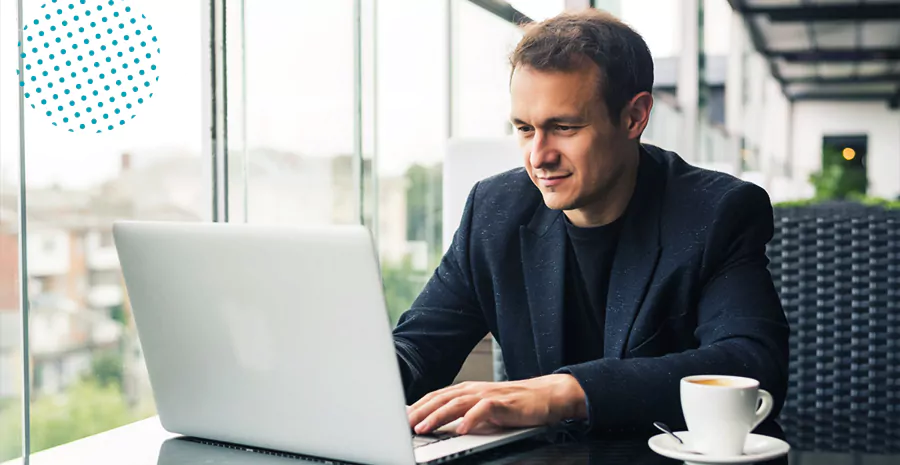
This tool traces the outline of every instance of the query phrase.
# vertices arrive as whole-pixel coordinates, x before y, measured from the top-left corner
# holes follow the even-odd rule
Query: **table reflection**
[[[597,440],[586,442],[567,441],[553,442],[544,439],[522,441],[451,462],[456,465],[511,465],[515,464],[528,465],[550,464],[561,465],[672,465],[680,462],[663,457],[651,451],[644,440],[635,439]],[[280,465],[310,463],[322,464],[323,460],[237,446],[220,444],[185,438],[175,438],[164,441],[160,449],[157,465]]]

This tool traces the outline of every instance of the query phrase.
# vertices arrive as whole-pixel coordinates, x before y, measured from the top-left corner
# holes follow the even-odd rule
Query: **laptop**
[[[544,428],[513,429],[487,435],[455,435],[452,424],[428,436],[411,435],[399,369],[383,294],[378,261],[369,230],[361,225],[290,228],[241,224],[122,221],[113,225],[114,238],[161,425],[168,431],[185,436],[347,462],[382,464],[439,463],[543,433]]]

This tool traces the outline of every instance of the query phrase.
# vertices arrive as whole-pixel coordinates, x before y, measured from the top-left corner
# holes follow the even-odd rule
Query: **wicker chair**
[[[791,328],[789,393],[780,418],[789,441],[795,449],[807,451],[885,453],[900,453],[900,211],[847,203],[834,203],[812,206],[775,208],[775,235],[769,246],[770,268]]]
[[[789,392],[780,420],[793,447],[802,451],[888,453],[900,453],[900,211],[847,203],[833,203],[810,206],[775,209],[775,234],[767,249],[772,275],[791,327]],[[506,380],[501,353],[495,341],[495,380]]]

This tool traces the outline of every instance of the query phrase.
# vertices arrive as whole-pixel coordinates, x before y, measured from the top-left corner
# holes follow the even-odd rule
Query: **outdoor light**
[[[849,161],[854,159],[856,154],[855,150],[849,147],[845,147],[842,152],[843,158]]]

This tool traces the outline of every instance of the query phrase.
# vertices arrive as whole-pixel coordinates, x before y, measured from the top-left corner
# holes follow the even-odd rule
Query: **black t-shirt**
[[[603,353],[606,305],[610,274],[622,221],[622,217],[611,223],[598,227],[582,228],[575,226],[566,219],[566,226],[568,239],[565,271],[564,336],[564,365],[571,365],[601,358]]]

